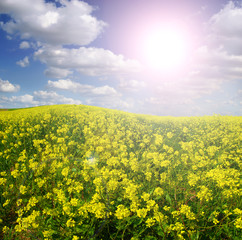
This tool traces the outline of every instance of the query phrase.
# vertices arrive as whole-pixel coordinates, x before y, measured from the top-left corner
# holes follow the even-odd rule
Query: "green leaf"
[[[172,201],[169,195],[170,194],[166,194],[166,201],[171,205],[172,205]]]

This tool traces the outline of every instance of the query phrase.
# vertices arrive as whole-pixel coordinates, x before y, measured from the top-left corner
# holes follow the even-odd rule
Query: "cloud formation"
[[[35,91],[31,94],[27,94],[18,96],[7,97],[3,96],[0,97],[0,103],[6,105],[11,104],[14,106],[22,107],[22,106],[26,107],[35,106],[47,105],[66,104],[82,104],[83,102],[79,100],[67,97],[56,92],[51,90],[45,91]],[[133,106],[131,102],[125,101],[121,99],[119,94],[112,88],[107,86],[99,87],[91,87],[87,84],[86,89],[82,90],[86,96],[85,104],[93,105],[103,107],[119,109],[128,110]],[[64,87],[63,83],[59,82],[65,90],[73,91],[72,87],[76,84],[73,85],[69,85],[68,87]],[[60,86],[56,85],[56,90],[60,89]]]
[[[7,80],[2,80],[0,77],[0,92],[16,92],[20,90],[20,86],[19,85],[15,85],[11,83]]]
[[[99,96],[103,96],[107,95],[112,96],[117,96],[119,95],[115,89],[107,85],[100,87],[95,87],[90,85],[78,83],[79,82],[75,82],[69,79],[61,79],[57,81],[53,81],[49,80],[48,83],[47,87],[55,89],[71,91],[71,92],[75,92],[95,97]]]
[[[24,94],[26,95],[18,96],[13,96],[7,100],[11,101],[10,102],[18,103],[22,103],[30,105],[38,105],[39,102],[35,100],[34,101],[34,96],[33,96],[29,94]]]
[[[70,98],[64,97],[64,96],[57,93],[53,91],[34,91],[34,93],[33,95],[35,100],[38,101],[38,105],[46,105],[63,104],[79,104],[83,103],[79,100],[77,100]]]
[[[201,68],[208,67],[204,70],[211,74],[213,72],[219,78],[223,80],[231,80],[241,78],[242,68],[242,41],[241,43],[242,35],[242,3],[237,3],[230,1],[217,13],[213,15],[207,23],[207,27],[209,32],[207,40],[207,45],[200,47],[197,52],[198,62],[201,63]]]
[[[44,73],[47,77],[54,78],[64,78],[72,74],[73,72],[72,70],[59,68],[57,67],[48,67],[44,72]]]
[[[221,86],[225,83],[238,81],[242,75],[242,44],[241,40],[242,36],[242,4],[237,4],[231,1],[230,1],[217,13],[210,18],[206,24],[207,28],[207,37],[205,42],[194,51],[192,62],[189,73],[183,80],[182,84],[179,82],[174,88],[174,92],[179,97],[183,91],[184,98],[195,99],[208,96],[213,93],[221,92]]]
[[[17,61],[16,64],[22,67],[27,67],[29,64],[29,60],[27,56],[25,57],[21,60]]]
[[[226,50],[229,54],[236,55],[242,55],[242,24],[241,26],[242,20],[242,3],[230,1],[216,14],[212,16],[208,23],[208,27],[211,31],[210,40],[214,46],[222,45]]]
[[[100,76],[118,74],[124,74],[139,71],[140,67],[139,63],[134,60],[126,59],[121,55],[116,55],[110,51],[100,48],[87,48],[82,46],[92,43],[103,30],[107,24],[92,15],[94,8],[84,1],[72,0],[73,1],[63,0],[58,2],[61,6],[56,7],[56,3],[47,3],[42,0],[36,0],[34,6],[31,0],[25,0],[21,1],[15,0],[2,0],[0,3],[0,13],[9,14],[13,19],[5,23],[1,21],[0,26],[11,36],[19,35],[22,39],[26,39],[19,44],[20,49],[26,49],[32,47],[37,49],[34,55],[36,59],[47,65],[47,69],[45,71],[45,75],[52,78],[64,78],[70,75],[75,71],[90,76]],[[28,57],[26,57],[16,63],[22,67],[25,67],[29,65]]]
[[[83,1],[73,0],[72,1],[64,0],[60,0],[61,7],[56,7],[56,3],[46,3],[42,0],[35,0],[33,5],[33,0],[0,0],[0,13],[10,14],[13,19],[5,23],[1,22],[1,26],[9,35],[17,34],[23,39],[28,39],[33,38],[38,41],[54,45],[72,44],[83,45],[91,43],[102,31],[107,24],[99,20],[92,16],[93,7]]]
[[[76,99],[66,97],[57,93],[53,91],[34,91],[33,94],[27,94],[18,96],[6,97],[0,97],[0,103],[8,104],[11,103],[15,105],[20,106],[22,106],[18,104],[23,104],[23,106],[34,106],[47,105],[66,104],[79,104],[83,103],[79,100],[74,100]]]
[[[20,49],[26,49],[30,48],[30,46],[29,42],[25,41],[22,41],[19,46]]]
[[[128,100],[130,101],[124,100],[121,98],[122,94],[118,92],[112,87],[105,85],[100,87],[96,87],[91,85],[78,83],[69,79],[60,79],[56,81],[53,81],[49,80],[48,83],[47,87],[50,89],[56,90],[64,90],[79,94],[83,97],[84,95],[85,99],[84,105],[85,104],[92,105],[109,108],[126,110],[130,110],[133,106],[133,101]]]
[[[99,76],[116,74],[120,75],[125,74],[138,72],[140,69],[140,65],[137,61],[133,60],[126,59],[121,55],[116,55],[110,51],[100,48],[96,48],[92,47],[88,48],[82,47],[73,49],[58,47],[44,46],[35,52],[34,55],[35,58],[48,66],[48,68],[45,72],[47,76],[54,77],[67,77],[74,69],[80,73],[91,76]]]
[[[121,77],[120,82],[118,87],[123,90],[126,91],[136,92],[143,88],[147,86],[147,84],[143,81],[134,80],[134,79],[129,80],[123,79]]]

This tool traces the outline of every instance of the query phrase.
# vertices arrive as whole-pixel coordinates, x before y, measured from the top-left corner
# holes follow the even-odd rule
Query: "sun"
[[[143,48],[144,50],[144,56],[146,64],[155,71],[171,72],[179,69],[185,63],[187,55],[188,49],[188,43],[186,34],[178,28],[172,27],[167,27],[161,26],[163,27],[158,27],[147,32],[144,38]]]

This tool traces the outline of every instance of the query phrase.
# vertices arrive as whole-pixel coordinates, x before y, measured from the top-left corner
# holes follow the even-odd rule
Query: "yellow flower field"
[[[191,117],[159,117],[134,114],[83,105],[59,105],[0,112],[0,239],[133,239],[144,239],[148,240],[159,239],[240,239],[242,226],[241,181],[241,163],[242,117],[217,116]]]

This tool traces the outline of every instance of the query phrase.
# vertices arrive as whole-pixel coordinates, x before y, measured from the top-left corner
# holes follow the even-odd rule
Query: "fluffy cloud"
[[[241,40],[242,36],[242,4],[237,4],[231,1],[230,1],[217,13],[213,15],[210,19],[207,24],[209,32],[207,44],[208,45],[200,47],[196,53],[196,62],[201,63],[198,67],[199,71],[206,77],[208,74],[215,76],[220,79],[225,81],[230,80],[241,78],[242,70],[242,44]]]
[[[26,49],[30,48],[30,46],[29,42],[25,41],[22,41],[19,46],[20,49]]]
[[[96,87],[92,89],[92,93],[96,95],[118,95],[117,91],[112,87],[106,85],[101,87]]]
[[[227,52],[234,55],[242,55],[242,44],[241,40],[242,36],[242,24],[241,26],[242,18],[242,4],[240,3],[236,3],[232,1],[230,1],[227,5],[216,14],[212,16],[208,24],[208,28],[211,30],[210,40],[213,44],[213,46],[217,46],[219,44],[223,45]]]
[[[96,76],[101,76],[113,74],[123,74],[137,71],[140,67],[137,61],[126,59],[121,55],[116,55],[110,51],[99,48],[91,48],[79,47],[92,43],[103,30],[107,24],[102,21],[97,20],[92,14],[94,8],[84,1],[74,0],[62,0],[58,1],[58,8],[56,3],[51,2],[47,3],[42,0],[35,0],[34,6],[31,0],[24,0],[20,2],[17,0],[2,0],[0,3],[0,13],[5,13],[10,15],[13,19],[5,23],[1,21],[0,26],[10,35],[19,35],[23,39],[27,39],[37,41],[37,45],[32,42],[23,41],[20,45],[21,49],[32,47],[39,49],[35,53],[35,59],[39,60],[47,65],[45,72],[46,76],[54,78],[64,78],[72,74],[74,70],[87,75]],[[16,63],[25,68],[28,64],[28,58],[24,58]],[[71,48],[71,46],[77,46],[80,48]]]
[[[51,88],[62,90],[66,90],[74,92],[76,92],[91,96],[96,96],[94,97],[106,95],[113,96],[117,96],[119,95],[115,89],[111,87],[106,85],[101,87],[96,87],[89,85],[85,84],[81,84],[77,82],[72,81],[69,79],[61,79],[57,81],[48,81],[48,87]]]
[[[205,69],[204,73],[207,73],[207,75],[211,75],[213,73],[222,78],[229,80],[236,78],[240,78],[241,77],[242,69],[242,55],[235,55],[229,54],[223,46],[216,48],[212,49],[208,46],[203,46],[198,49],[196,55],[196,59],[199,64],[197,64],[197,67],[202,71],[204,67]]]
[[[185,77],[184,84],[178,89],[183,89],[184,93],[192,99],[219,91],[224,82],[235,81],[241,79],[242,73],[242,44],[241,40],[242,36],[242,4],[235,4],[234,2],[230,1],[217,13],[212,16],[207,23],[207,27],[208,33],[206,41],[203,46],[200,46],[194,53],[191,69],[190,73]]]
[[[36,99],[41,105],[45,105],[62,104],[79,104],[83,103],[79,100],[77,100],[70,98],[65,97],[62,95],[60,95],[53,91],[35,91],[34,94],[34,99]]]
[[[50,81],[49,79],[47,87],[51,89],[51,88],[57,90],[65,90],[70,91],[75,93],[79,93],[83,96],[85,96],[85,104],[103,107],[116,109],[129,110],[133,107],[133,102],[134,101],[130,100],[129,101],[121,99],[121,94],[117,92],[114,88],[107,85],[99,87],[97,87],[85,84],[81,84],[77,82],[72,81],[69,79],[61,79],[57,81]]]
[[[19,91],[20,87],[19,85],[15,85],[11,83],[7,80],[2,80],[0,77],[0,92],[15,92]]]
[[[125,111],[130,111],[130,109],[134,106],[132,101],[124,100],[123,100],[118,97],[107,96],[100,99],[92,98],[90,98],[86,100],[86,104],[96,106],[108,108],[113,109],[119,109]]]
[[[39,102],[34,100],[34,97],[32,95],[26,94],[25,95],[19,96],[13,96],[10,98],[9,99],[10,102],[19,103],[21,103],[29,105],[29,104],[32,105],[38,105]]]
[[[27,67],[29,64],[29,60],[27,56],[25,57],[21,60],[17,61],[16,64],[22,67]]]
[[[211,82],[211,79],[206,81],[202,78],[195,78],[195,80],[191,79],[187,79],[182,81],[168,82],[164,82],[158,86],[153,91],[153,96],[146,98],[146,102],[150,103],[150,104],[167,106],[172,107],[183,105],[195,104],[195,101],[203,96],[209,95],[215,91],[219,92],[221,90],[219,85],[218,85],[216,80]]]
[[[64,77],[68,76],[73,69],[81,73],[92,76],[97,76],[117,74],[122,74],[136,72],[140,70],[140,66],[138,62],[134,60],[124,59],[123,55],[116,55],[110,51],[100,48],[88,48],[82,47],[75,49],[71,49],[60,47],[56,47],[44,46],[35,52],[34,57],[49,67],[46,71],[46,74],[58,75],[58,68],[60,71],[60,76]],[[63,72],[64,69],[67,72]]]
[[[56,78],[64,78],[72,74],[74,72],[68,69],[64,69],[55,67],[48,67],[44,72],[44,73],[47,77]]]
[[[192,70],[189,74],[183,81],[183,86],[179,86],[183,89],[185,86],[184,92],[191,93],[195,96],[201,97],[201,95],[211,94],[211,93],[219,90],[224,82],[234,82],[241,79],[242,73],[242,56],[229,54],[223,46],[216,48],[212,48],[208,45],[201,47],[197,50]]]
[[[83,92],[83,89],[90,89],[90,86],[86,85],[83,85],[79,83],[71,81],[70,79],[61,79],[57,81],[53,81],[49,80],[47,85],[49,88],[53,88],[63,90],[69,90],[74,92],[82,90]]]
[[[135,92],[145,87],[146,87],[146,83],[143,81],[133,80],[135,79],[130,80],[126,80],[121,78],[120,81],[120,83],[118,87],[123,90],[128,91]]]
[[[53,91],[34,91],[33,95],[27,94],[18,96],[6,97],[2,97],[0,98],[0,102],[6,105],[10,103],[14,105],[14,106],[21,107],[35,106],[44,105],[65,104],[79,104],[83,103],[79,100],[77,100],[70,98],[68,98]]]
[[[42,0],[35,0],[33,5],[33,0],[0,0],[0,13],[10,14],[13,19],[5,23],[1,22],[1,26],[10,35],[18,33],[22,39],[28,39],[33,38],[38,41],[45,43],[56,45],[70,44],[85,45],[93,41],[101,32],[106,25],[103,21],[99,21],[94,17],[92,15],[93,8],[84,1],[72,0],[73,1],[63,0],[60,1],[61,7],[56,7],[56,3],[46,3]]]

